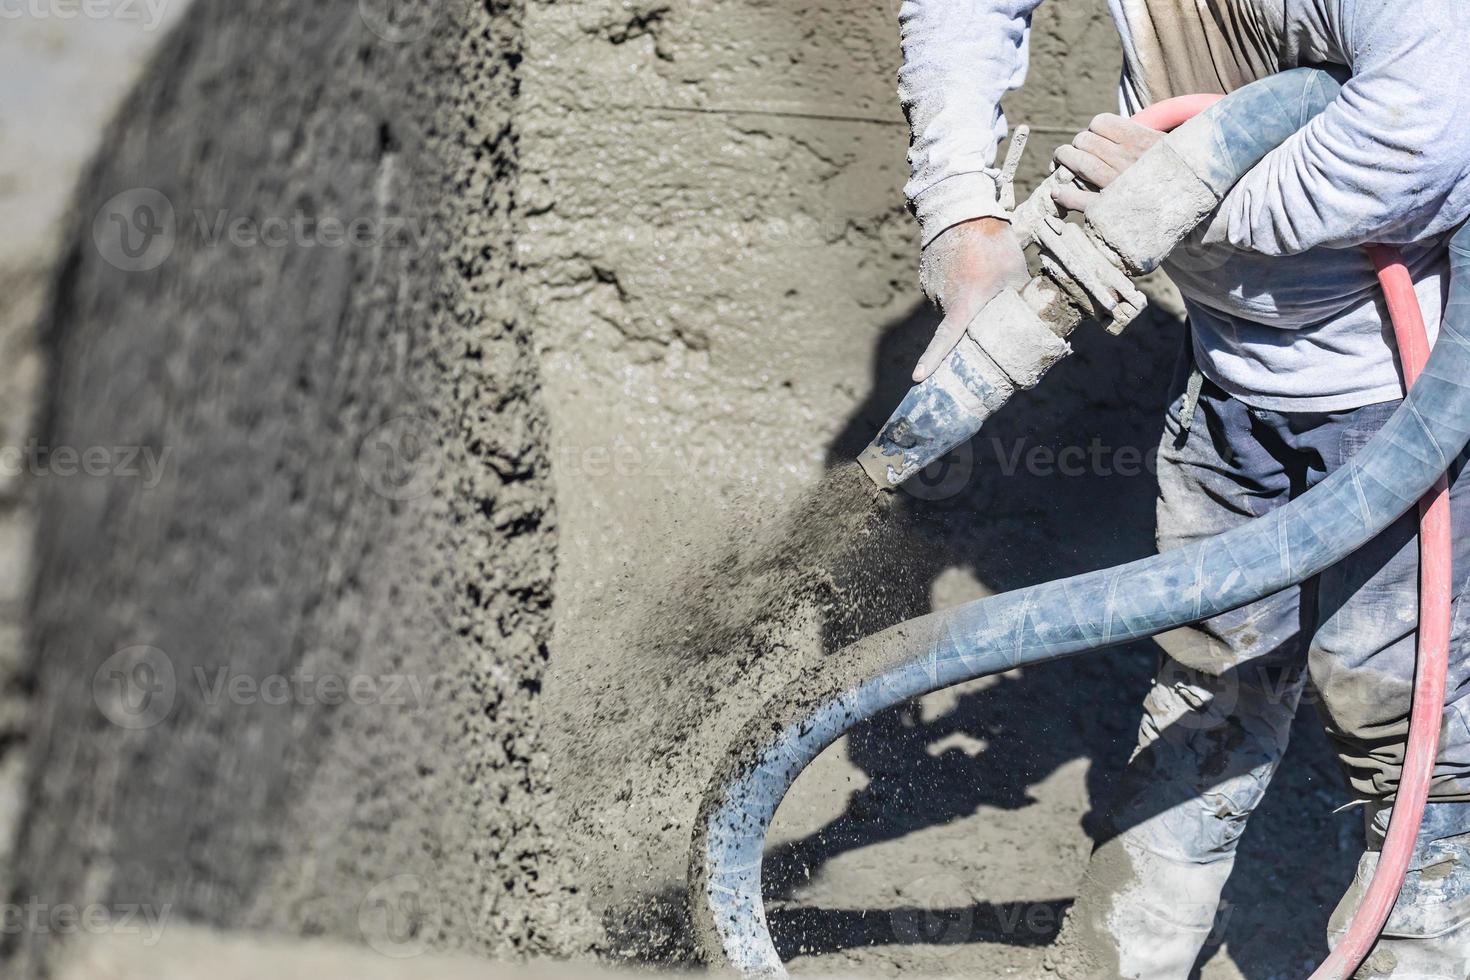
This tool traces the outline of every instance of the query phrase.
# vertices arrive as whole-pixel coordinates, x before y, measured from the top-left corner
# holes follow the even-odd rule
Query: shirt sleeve
[[[1333,0],[1329,5],[1352,75],[1333,104],[1254,167],[1227,195],[1214,224],[1234,246],[1271,255],[1295,254],[1319,246],[1343,248],[1370,242],[1402,244],[1429,238],[1458,226],[1470,212],[1470,192],[1465,179],[1470,160],[1470,56],[1462,28],[1465,12],[1455,0]]]
[[[904,192],[920,225],[925,246],[951,225],[976,218],[1005,215],[997,199],[996,145],[1006,136],[1007,125],[999,104],[1003,94],[1022,85],[1027,69],[1031,14],[1041,0],[903,0],[899,14],[903,64],[898,77],[899,96],[911,129],[909,160],[912,174]]]

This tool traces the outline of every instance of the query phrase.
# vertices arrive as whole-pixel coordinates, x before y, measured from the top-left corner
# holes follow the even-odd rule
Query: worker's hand
[[[1114,114],[1102,114],[1093,119],[1088,129],[1078,134],[1071,144],[1058,149],[1054,157],[1055,163],[1065,167],[1100,191],[1105,188],[1163,137],[1163,133]],[[1062,209],[1085,212],[1099,194],[1068,184],[1053,190],[1053,199]]]
[[[923,250],[920,265],[920,284],[944,317],[913,373],[914,382],[922,382],[940,365],[963,335],[970,321],[990,300],[1007,287],[1021,288],[1028,281],[1029,273],[1022,247],[1009,222],[998,218],[981,218],[955,225],[945,230]]]

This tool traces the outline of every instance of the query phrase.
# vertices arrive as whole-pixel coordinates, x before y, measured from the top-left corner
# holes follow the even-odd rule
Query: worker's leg
[[[1470,803],[1429,803],[1402,892],[1375,948],[1357,975],[1362,978],[1397,978],[1401,980],[1461,980],[1470,976]],[[1330,942],[1335,946],[1348,925],[1376,868],[1391,807],[1373,803],[1366,814],[1369,850],[1362,856],[1354,883],[1335,911],[1329,928]]]
[[[1073,976],[1127,978],[1131,980],[1185,980],[1204,945],[1217,936],[1219,897],[1231,872],[1238,840],[1284,752],[1301,687],[1300,672],[1281,675],[1281,686],[1255,684],[1194,671],[1165,658],[1164,670],[1147,698],[1139,748],[1122,780],[1123,797],[1111,812],[1112,835],[1095,849],[1082,889],[1068,923],[1068,946],[1080,952],[1084,967]]]
[[[1294,588],[1244,608],[1158,638],[1166,652],[1146,703],[1138,746],[1122,778],[1110,819],[1110,836],[1099,842],[1051,963],[1067,977],[1122,977],[1131,980],[1184,980],[1215,928],[1220,894],[1232,868],[1237,842],[1284,752],[1302,688],[1305,665],[1305,634],[1301,627],[1301,590]],[[1172,405],[1160,454],[1159,544],[1161,551],[1220,533],[1264,514],[1289,499],[1293,487],[1276,445],[1240,404],[1207,383],[1187,433],[1180,427],[1180,398]]]
[[[1389,802],[1398,789],[1417,651],[1418,575],[1417,512],[1411,511],[1378,539],[1319,577],[1319,612],[1323,622],[1308,655],[1312,677],[1321,692],[1324,720],[1355,796],[1369,802],[1370,850],[1361,860],[1357,881],[1334,915],[1331,939],[1335,944],[1356,906],[1376,864]],[[1455,587],[1448,695],[1430,807],[1409,876],[1382,938],[1360,975],[1368,977],[1427,978],[1470,976],[1470,802],[1470,739],[1470,612],[1465,601],[1470,549],[1470,477],[1455,476],[1451,494]],[[1357,410],[1337,436],[1319,440],[1329,471],[1352,455],[1381,425],[1395,406],[1383,405]]]

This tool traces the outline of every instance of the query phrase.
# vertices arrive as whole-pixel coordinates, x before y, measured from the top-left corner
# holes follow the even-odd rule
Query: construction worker
[[[1224,91],[1299,65],[1341,66],[1348,78],[1337,102],[1242,179],[1211,222],[1167,268],[1186,300],[1190,334],[1159,454],[1158,546],[1164,550],[1224,532],[1300,496],[1346,461],[1391,416],[1403,392],[1372,264],[1358,245],[1373,242],[1401,245],[1432,335],[1446,300],[1448,238],[1470,212],[1470,68],[1462,9],[1446,0],[1109,0],[1124,49],[1120,115],[1100,116],[1055,158],[1096,188],[1105,187],[1161,136],[1124,117],[1169,96]],[[1159,639],[1165,653],[1147,700],[1139,740],[1052,964],[1063,976],[1185,979],[1210,935],[1238,840],[1281,758],[1307,678],[1321,693],[1321,716],[1366,819],[1369,843],[1357,880],[1332,918],[1330,942],[1343,931],[1376,861],[1403,757],[1416,648],[1417,516],[1411,512],[1357,555],[1299,587]],[[975,313],[1002,288],[1027,281],[1026,263],[998,194],[995,148],[1007,131],[999,99],[1024,81],[1031,14],[1040,0],[904,0],[900,14],[904,60],[898,89],[912,128],[908,198],[922,229],[921,283],[945,316],[913,375],[920,381],[939,365]],[[1456,586],[1450,674],[1436,779],[1407,882],[1379,943],[1359,975],[1465,980],[1470,970],[1470,617],[1462,598],[1470,553],[1470,482],[1452,480]],[[1085,213],[1095,192],[1067,187],[1055,200]]]

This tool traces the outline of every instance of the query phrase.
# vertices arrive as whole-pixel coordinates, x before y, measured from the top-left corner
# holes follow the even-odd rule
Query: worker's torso
[[[1165,266],[1189,303],[1201,367],[1214,380],[1249,403],[1282,410],[1340,410],[1384,400],[1398,393],[1397,369],[1385,338],[1374,269],[1361,249],[1318,249],[1286,258],[1187,244]],[[1304,65],[1351,65],[1351,46],[1341,27],[1355,0],[1108,0],[1123,42],[1125,61],[1121,86],[1123,107],[1129,113],[1174,96],[1204,92],[1227,93],[1269,74]],[[1435,244],[1406,251],[1432,331],[1438,324],[1443,283],[1444,250]]]
[[[1284,22],[1283,0],[1111,0],[1111,8],[1125,41],[1125,79],[1133,88],[1132,97],[1146,104],[1181,95],[1208,92],[1222,94],[1280,70],[1281,39]]]
[[[1223,94],[1279,71],[1304,65],[1327,64],[1350,65],[1350,59],[1337,27],[1339,4],[1323,0],[1109,0],[1110,9],[1125,44],[1124,89],[1133,110],[1174,96],[1206,92]]]

